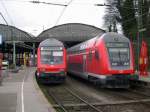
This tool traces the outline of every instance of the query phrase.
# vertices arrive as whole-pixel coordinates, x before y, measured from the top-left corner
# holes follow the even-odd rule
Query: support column
[[[33,66],[35,66],[35,60],[36,62],[35,57],[35,43],[33,43]]]
[[[13,64],[16,69],[16,45],[14,44],[16,44],[14,40],[13,43]]]

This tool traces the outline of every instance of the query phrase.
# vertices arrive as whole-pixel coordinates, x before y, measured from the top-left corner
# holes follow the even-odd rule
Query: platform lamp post
[[[15,69],[16,67],[16,44],[14,40],[13,42],[13,63]]]
[[[12,43],[13,47],[13,66],[15,70],[16,67],[16,42],[14,40],[14,36],[12,27],[10,27],[10,33],[11,39],[10,43]]]
[[[36,52],[36,47],[35,49],[36,45],[36,44],[37,43],[33,42],[32,47],[33,59],[33,66],[36,66],[35,61],[36,63],[36,58],[35,60],[36,56],[35,58]],[[37,33],[37,31],[39,31],[35,29],[33,30],[36,35]],[[44,26],[43,27],[44,29]],[[44,31],[44,30],[43,29],[43,31]]]
[[[33,66],[35,66],[35,60],[36,62],[35,57],[35,43],[33,43]]]

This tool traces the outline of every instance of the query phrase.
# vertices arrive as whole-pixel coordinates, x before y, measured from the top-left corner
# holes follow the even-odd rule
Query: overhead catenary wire
[[[1,0],[2,6],[3,6],[6,13],[11,23],[11,25],[15,25],[12,19],[7,10],[7,8],[6,8],[4,3],[3,0]]]
[[[55,25],[53,26],[56,26],[59,22],[67,8],[73,1],[74,0],[70,0],[67,5],[67,6],[64,7],[59,16],[57,20],[56,21]]]
[[[6,24],[7,26],[8,24],[8,23],[2,13],[0,12],[1,17],[2,17]]]
[[[56,3],[44,2],[37,1],[33,0],[35,1],[29,1],[29,2],[38,4],[42,3],[43,4],[53,5],[60,6],[68,6],[65,4],[60,4]]]
[[[39,4],[40,3],[51,5],[64,6],[64,7],[59,16],[54,25],[55,26],[58,24],[63,15],[67,8],[73,1],[74,0],[70,0],[67,4],[60,4],[47,2],[43,2],[35,0],[31,1],[28,2]]]
[[[26,0],[22,1],[24,0],[5,0],[5,2],[11,2],[9,1],[14,2],[28,2]]]

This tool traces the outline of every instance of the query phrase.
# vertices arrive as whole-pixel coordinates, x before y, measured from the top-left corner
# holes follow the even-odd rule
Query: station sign
[[[0,46],[2,43],[2,35],[0,33]]]

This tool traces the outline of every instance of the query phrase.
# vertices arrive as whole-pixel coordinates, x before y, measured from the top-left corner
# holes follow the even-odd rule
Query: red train
[[[96,37],[87,41],[67,49],[68,57],[67,56],[68,66],[68,72],[75,75],[86,79],[90,81],[91,82],[97,83],[104,86],[104,87],[113,88],[128,88],[129,86],[129,80],[132,75],[134,72],[134,65],[133,52],[131,44],[129,40],[129,39],[122,35],[115,33],[108,32],[110,33],[106,33],[99,35]]]
[[[64,47],[63,43],[53,38],[49,38],[51,39],[47,39],[41,42],[38,48],[37,53],[37,65],[36,78],[37,78],[39,82],[46,83],[61,83],[65,81],[66,75],[66,49]]]

